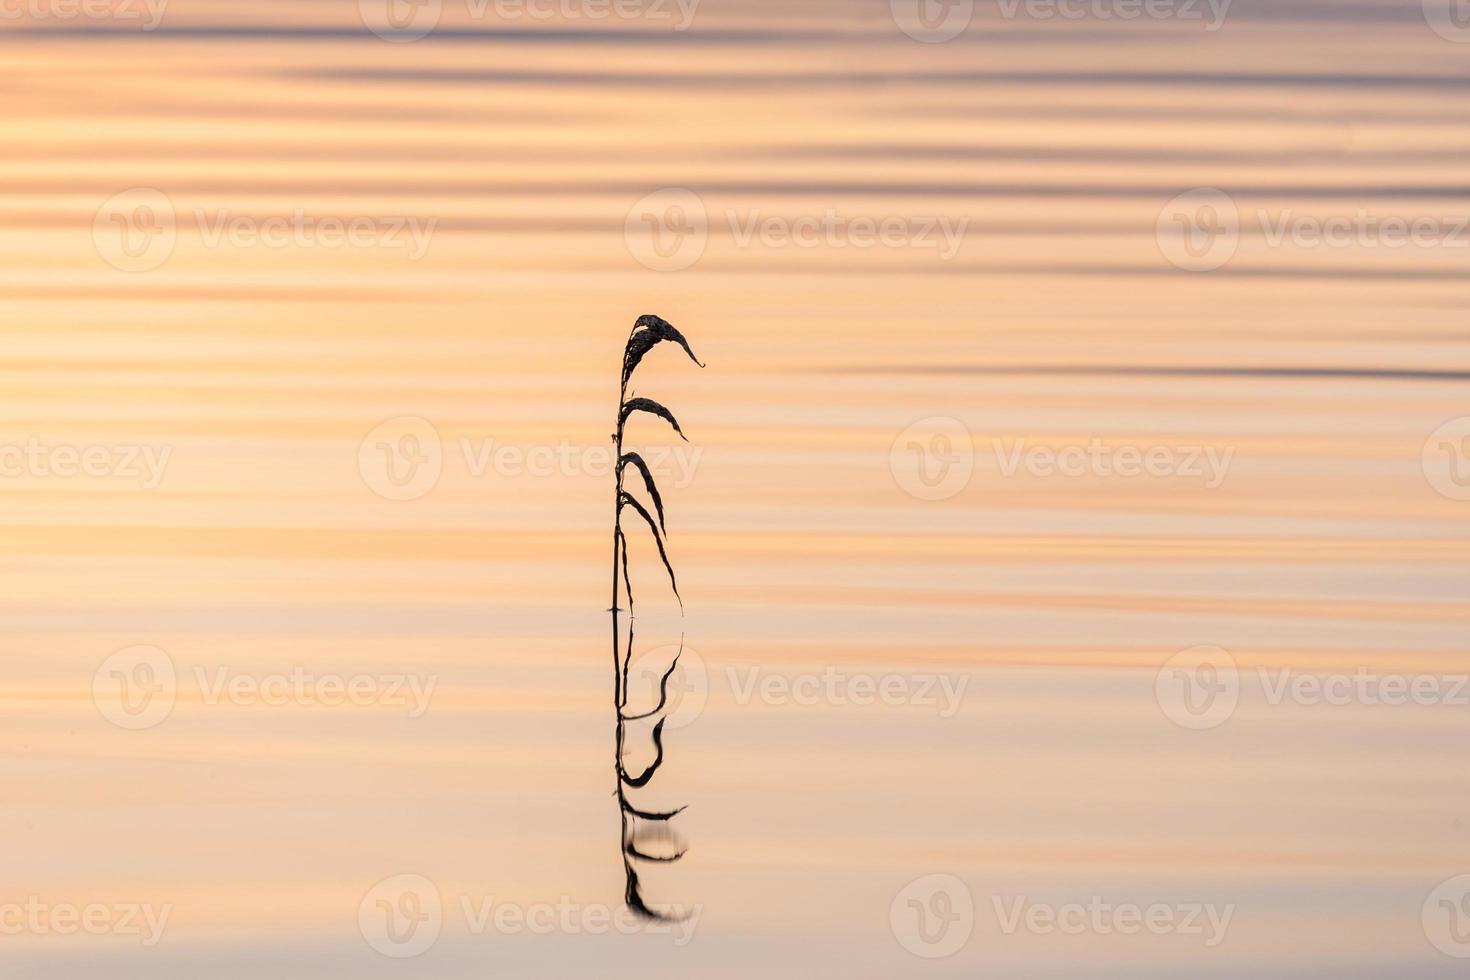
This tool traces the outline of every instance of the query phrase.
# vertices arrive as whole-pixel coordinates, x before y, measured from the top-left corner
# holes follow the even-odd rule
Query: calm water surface
[[[1450,230],[1470,213],[1470,47],[1432,32],[1418,3],[1239,1],[1213,20],[1036,17],[983,1],[953,41],[912,41],[882,3],[704,0],[687,23],[675,4],[595,21],[576,3],[547,19],[444,0],[434,34],[407,44],[372,35],[354,3],[170,0],[155,31],[113,18],[6,20],[0,71],[0,298],[5,324],[0,443],[139,453],[96,477],[29,463],[0,480],[4,868],[0,902],[170,906],[164,937],[6,934],[8,975],[307,980],[322,977],[1459,976],[1429,890],[1470,868],[1466,704],[1331,704],[1271,695],[1283,677],[1466,673],[1470,504],[1434,489],[1455,483],[1429,434],[1470,410],[1465,239],[1388,247],[1370,231],[1326,246],[1274,228],[1329,218],[1431,220]],[[607,658],[608,446],[621,341],[634,316],[652,310],[687,331],[707,370],[660,350],[640,368],[638,391],[672,405],[692,441],[660,471],[696,669],[648,805],[685,804],[686,860],[647,874],[650,898],[700,907],[687,935],[590,934],[619,900]],[[443,903],[441,936],[417,961],[380,956],[359,928],[379,881],[404,873],[431,880]],[[1225,935],[1007,927],[1015,909],[1094,903],[1230,909]],[[165,652],[177,675],[169,715],[131,731],[98,707],[137,663],[107,659],[137,645]],[[250,683],[298,676],[432,682],[427,707],[253,698]],[[968,943],[933,960],[900,890],[929,874],[954,875],[974,901]],[[1234,712],[1181,728],[1170,657],[1205,645],[1233,658]],[[1233,256],[1204,273],[1214,238],[1185,242],[1166,207],[1193,188],[1220,188],[1239,218]],[[1058,474],[1047,454],[1091,445],[1200,460],[1200,472]],[[476,928],[484,903],[576,908],[576,929]],[[382,453],[417,447],[440,469],[433,485],[394,487]],[[676,642],[679,627],[643,560],[647,647]],[[425,419],[438,442],[402,443],[402,416]]]

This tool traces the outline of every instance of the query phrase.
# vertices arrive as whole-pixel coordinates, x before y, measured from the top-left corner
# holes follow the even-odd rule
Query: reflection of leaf
[[[625,862],[626,881],[625,896],[625,902],[634,913],[655,921],[680,921],[687,916],[678,918],[672,917],[655,910],[646,905],[641,896],[639,880],[637,875],[631,866]]]
[[[640,397],[635,397],[624,402],[620,411],[618,426],[619,445],[621,445],[621,436],[627,420],[633,412],[640,411],[655,415],[667,421],[681,438],[687,441],[677,421],[669,409],[651,399]]]
[[[635,835],[630,835],[625,846],[625,853],[640,860],[663,863],[671,863],[677,861],[687,852],[687,848],[681,847],[672,853],[663,855],[651,854],[640,849]],[[663,836],[674,839],[675,835],[671,832]]]
[[[654,725],[651,738],[656,750],[656,757],[645,770],[637,776],[630,776],[622,766],[621,758],[618,763],[622,781],[629,786],[636,788],[646,785],[651,779],[663,761],[662,729],[665,721],[661,720]]]
[[[631,583],[628,571],[628,552],[626,538],[620,527],[615,531],[616,543],[621,554],[622,575],[623,587],[631,609],[633,598],[631,588]]]
[[[647,314],[638,317],[625,349],[622,374],[622,383],[624,387],[645,354],[660,342],[667,341],[677,342],[697,365],[704,366],[694,354],[686,339],[677,329],[657,315]]]
[[[624,802],[622,809],[626,812],[640,819],[654,821],[666,821],[688,808],[683,806],[671,811],[663,811],[657,812],[639,810]]]
[[[667,700],[667,687],[669,679],[677,667],[679,659],[683,648],[681,635],[681,642],[679,652],[675,654],[668,668],[661,677],[659,684],[659,695],[657,704],[649,711],[639,714],[622,716],[624,721],[641,720],[657,714],[663,710]],[[623,703],[626,705],[626,696]]]
[[[615,522],[615,553],[621,553],[622,580],[629,606],[627,637],[625,651],[615,690],[619,707],[627,706],[627,681],[634,640],[634,622],[632,614],[633,598],[631,587],[631,580],[628,569],[628,545],[619,520]],[[615,580],[618,573],[615,566],[614,571]],[[616,580],[613,586],[616,592]]]
[[[682,600],[678,592],[674,571],[667,555],[663,538],[653,518],[638,500],[625,491],[621,495],[621,502],[618,508],[620,512],[623,505],[630,506],[645,520],[655,541],[662,562],[668,573],[673,591],[682,606]],[[626,546],[624,552],[626,556]]]
[[[660,529],[664,529],[664,514],[662,500],[651,472],[640,454],[631,451],[623,454],[619,461],[620,470],[630,463],[642,474],[645,486],[659,518]]]

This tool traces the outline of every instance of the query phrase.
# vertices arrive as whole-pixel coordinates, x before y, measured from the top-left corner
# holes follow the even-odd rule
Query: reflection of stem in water
[[[622,522],[625,510],[631,509],[650,532],[676,598],[683,605],[666,548],[663,502],[649,467],[638,453],[623,450],[624,429],[629,417],[640,411],[665,420],[684,439],[677,420],[667,408],[651,399],[628,396],[628,381],[646,353],[663,340],[679,344],[694,362],[702,367],[683,335],[660,317],[645,314],[636,320],[624,350],[616,428],[613,438],[616,456],[611,608],[614,679],[616,795],[620,810],[620,853],[625,872],[625,901],[634,912],[655,919],[667,918],[644,904],[634,861],[673,862],[685,853],[679,848],[667,854],[652,854],[640,849],[639,843],[679,841],[668,822],[683,809],[652,811],[638,809],[629,802],[626,790],[641,788],[650,782],[663,760],[662,735],[669,680],[677,666],[683,643],[659,681],[657,703],[648,711],[632,715],[627,712],[630,669],[634,636],[633,598],[628,570],[628,544]],[[629,774],[623,762],[627,722],[656,718],[651,735],[656,757],[641,773]],[[624,475],[629,466],[637,470],[653,512],[624,487]],[[628,596],[628,620],[625,646],[619,629],[620,591]]]

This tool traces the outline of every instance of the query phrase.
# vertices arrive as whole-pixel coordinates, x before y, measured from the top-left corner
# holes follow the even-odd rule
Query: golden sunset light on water
[[[0,402],[4,777],[0,949],[6,978],[844,978],[1451,978],[1470,960],[1470,787],[1459,759],[1470,727],[1470,17],[1452,0],[443,0],[19,0],[1,5],[0,284],[6,339]]]

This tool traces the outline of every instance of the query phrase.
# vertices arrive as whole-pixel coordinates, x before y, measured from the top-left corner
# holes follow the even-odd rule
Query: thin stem
[[[628,806],[624,791],[622,762],[625,731],[623,708],[626,699],[627,669],[620,654],[619,609],[619,571],[620,547],[626,553],[626,542],[621,530],[621,502],[623,491],[623,473],[621,467],[615,467],[614,517],[612,567],[612,597],[611,608],[614,685],[613,703],[615,718],[615,756],[614,763],[615,793],[618,801],[620,818],[619,851],[625,870],[625,879],[631,883],[633,872],[628,854],[629,826]],[[616,461],[622,457],[623,427],[621,421],[622,409],[626,396],[626,379],[620,385],[618,404],[615,418],[618,422],[613,438],[615,450],[613,457]],[[631,656],[632,601],[630,593],[628,657]]]

